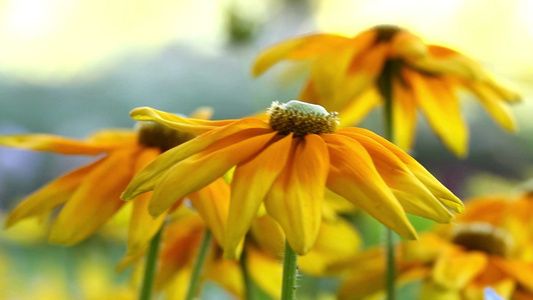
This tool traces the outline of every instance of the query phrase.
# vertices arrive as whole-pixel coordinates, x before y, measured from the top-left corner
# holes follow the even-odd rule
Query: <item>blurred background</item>
[[[523,95],[524,101],[512,108],[521,130],[515,135],[506,134],[494,123],[474,100],[466,98],[461,103],[471,131],[470,152],[467,159],[459,160],[445,150],[421,117],[414,156],[461,198],[492,193],[512,193],[533,174],[533,121],[531,117],[533,92],[533,2],[528,0],[490,1],[476,0],[423,1],[365,0],[270,0],[262,1],[228,0],[197,1],[187,0],[89,0],[2,0],[0,7],[0,134],[26,133],[48,133],[83,138],[95,130],[112,127],[131,128],[134,124],[127,113],[137,106],[149,106],[166,111],[187,114],[199,106],[213,106],[216,119],[243,117],[268,107],[273,100],[287,101],[296,97],[305,77],[304,73],[288,64],[277,66],[259,79],[251,79],[250,70],[254,57],[265,47],[294,36],[317,32],[334,32],[351,36],[373,25],[392,24],[407,28],[428,42],[451,47],[479,61],[494,74]],[[116,281],[125,284],[128,273],[114,274],[114,265],[124,252],[124,242],[116,240],[116,229],[103,230],[103,234],[74,247],[61,247],[46,244],[46,227],[28,223],[0,233],[0,288],[18,291],[19,299],[33,299],[30,290],[55,282],[68,295],[82,299],[88,298],[83,289],[105,288],[105,282]],[[70,157],[0,148],[0,213],[5,214],[22,198],[57,176],[93,158]],[[372,114],[360,125],[380,133],[380,110]],[[368,244],[372,243],[372,227],[366,235]],[[79,272],[89,272],[92,277],[80,276]],[[93,270],[85,265],[94,265],[103,267]],[[96,281],[82,283],[85,279],[94,277]]]

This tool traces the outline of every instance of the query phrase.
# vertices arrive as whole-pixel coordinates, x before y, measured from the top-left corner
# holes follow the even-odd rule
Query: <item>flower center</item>
[[[194,135],[189,133],[185,133],[172,129],[160,124],[155,122],[146,121],[142,121],[137,124],[137,128],[139,135],[139,143],[146,146],[151,147],[155,147],[159,148],[163,152],[188,141],[189,140],[195,137]]]
[[[452,242],[465,248],[468,250],[476,250],[485,252],[491,255],[496,255],[506,257],[511,249],[513,242],[512,238],[506,230],[499,228],[487,223],[483,223],[474,223],[458,225],[452,234]]]
[[[268,111],[270,118],[269,123],[272,128],[281,134],[286,135],[293,133],[295,137],[301,137],[309,134],[334,133],[339,122],[338,121],[337,112],[329,113],[322,106],[303,102],[296,100],[292,100],[285,104],[275,101],[272,104]]]
[[[387,42],[391,41],[395,34],[402,30],[398,27],[393,25],[379,25],[375,27],[377,34],[375,41],[376,45],[377,44],[381,42]]]

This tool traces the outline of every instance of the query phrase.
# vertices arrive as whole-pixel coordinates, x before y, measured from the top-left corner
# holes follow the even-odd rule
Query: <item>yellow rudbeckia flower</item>
[[[481,198],[474,200],[473,205],[467,204],[466,208],[467,216],[458,217],[457,224],[442,226],[431,232],[423,235],[418,242],[405,242],[397,247],[397,256],[398,282],[403,283],[418,279],[423,279],[423,285],[419,299],[438,299],[483,300],[483,290],[489,286],[506,299],[528,299],[533,297],[533,257],[530,249],[533,233],[530,222],[515,218],[512,213],[516,207],[524,205],[523,199],[514,200],[490,197],[486,202]],[[339,299],[362,299],[378,292],[384,288],[383,280],[368,285],[370,278],[384,278],[384,258],[375,254],[379,249],[373,249],[359,255],[351,264],[353,268],[352,274],[342,285],[339,291]],[[365,263],[362,268],[359,266],[362,259]]]
[[[135,174],[139,170],[163,152],[194,137],[192,133],[182,133],[153,122],[144,122],[135,130],[105,130],[94,133],[87,140],[79,140],[44,134],[29,134],[0,136],[0,145],[5,146],[71,155],[103,155],[103,157],[92,163],[77,169],[54,180],[23,200],[9,215],[5,226],[9,227],[28,217],[47,216],[57,206],[63,205],[53,224],[49,237],[51,242],[67,245],[78,243],[92,234],[118,211],[126,203],[120,199],[120,195]],[[145,246],[160,228],[167,212],[155,219],[148,214],[147,209],[151,193],[138,196],[134,201],[129,224],[128,245],[130,251],[134,251]],[[208,118],[212,113],[210,109],[200,109],[194,115],[200,118]],[[189,196],[193,199],[202,199],[202,190]],[[211,192],[216,198],[217,192]],[[207,187],[207,192],[214,186]]]
[[[429,124],[446,146],[458,156],[466,156],[468,145],[468,129],[462,116],[456,90],[460,89],[467,90],[475,96],[494,120],[507,131],[516,130],[516,125],[506,103],[519,101],[519,96],[496,83],[478,63],[456,51],[442,46],[424,44],[423,40],[406,30],[393,26],[375,26],[351,38],[332,34],[318,34],[306,36],[282,42],[267,49],[258,56],[253,68],[253,73],[256,77],[281,60],[312,61],[311,74],[299,97],[303,101],[320,104],[330,111],[338,111],[342,119],[341,125],[349,125],[359,122],[371,110],[383,102],[382,98],[388,88],[383,85],[388,75],[392,77],[392,103],[394,134],[393,139],[402,149],[410,149],[413,144],[416,127],[416,110],[420,109],[427,119]]]
[[[447,208],[462,212],[462,203],[414,159],[394,145],[370,131],[359,128],[345,128],[337,130],[337,117],[320,106],[294,100],[285,104],[273,103],[270,109],[270,119],[246,118],[239,120],[209,121],[183,118],[149,108],[139,108],[132,111],[131,116],[138,120],[149,120],[159,122],[177,130],[199,134],[197,138],[168,151],[148,165],[135,176],[123,195],[126,200],[149,190],[155,191],[148,209],[153,216],[158,216],[183,196],[203,187],[236,166],[231,185],[231,197],[224,249],[227,256],[234,257],[238,255],[238,246],[248,230],[260,207],[263,202],[267,211],[281,226],[292,249],[298,254],[303,255],[309,252],[317,237],[322,217],[322,207],[326,188],[350,201],[402,236],[408,238],[416,238],[415,230],[406,217],[405,212],[446,223],[454,217]]]

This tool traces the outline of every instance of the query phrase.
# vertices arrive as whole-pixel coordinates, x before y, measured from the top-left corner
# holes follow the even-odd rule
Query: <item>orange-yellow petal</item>
[[[265,214],[261,216],[254,219],[250,228],[250,233],[253,239],[257,244],[261,250],[266,251],[273,255],[277,257],[281,260],[284,252],[285,242],[285,235],[280,225],[268,214]]]
[[[94,155],[114,149],[122,145],[122,143],[109,141],[108,142],[90,141],[92,140],[85,141],[45,134],[21,134],[19,135],[8,135],[0,136],[0,146],[14,147],[39,151],[47,151],[62,154],[77,155],[81,154],[86,155]]]
[[[413,144],[416,128],[416,106],[415,97],[412,90],[403,82],[397,79],[393,79],[393,99],[392,104],[393,124],[394,128],[393,133],[393,141],[397,146],[406,151],[410,150]]]
[[[81,183],[94,169],[99,167],[103,160],[98,161],[75,170],[54,180],[26,198],[10,213],[6,222],[6,227],[9,227],[26,218],[41,215],[49,212],[55,207],[62,204],[70,199],[74,192]]]
[[[197,135],[199,135],[222,126],[229,125],[237,120],[211,121],[207,120],[182,117],[174,114],[158,110],[148,107],[140,107],[130,111],[130,116],[134,119],[140,121],[153,121],[164,125],[170,128],[183,132],[191,133]]]
[[[342,36],[330,34],[316,34],[281,42],[271,47],[262,52],[255,61],[252,72],[254,77],[260,75],[275,64],[284,59],[302,60],[315,58],[318,56],[328,52],[336,50],[350,41],[348,38]]]
[[[408,81],[412,88],[418,105],[424,113],[427,119],[429,124],[447,147],[459,157],[465,157],[468,151],[468,130],[461,114],[458,100],[448,81],[442,77],[433,77],[425,76],[405,68],[403,74],[404,79]]]
[[[350,101],[344,106],[336,110],[339,112],[340,125],[341,127],[352,126],[357,124],[361,122],[368,114],[373,109],[382,104],[382,100],[380,94],[373,86],[369,88],[364,90],[361,95]]]
[[[404,210],[408,213],[433,220],[440,223],[449,223],[453,216],[447,209],[412,173],[397,156],[381,144],[366,136],[345,132],[341,134],[354,139],[364,147],[372,159],[379,174],[386,184],[391,190],[402,206]]]
[[[328,152],[325,144],[321,137],[312,133],[294,141],[293,146],[286,165],[274,182],[265,199],[265,206],[269,214],[278,221],[285,233],[288,242],[296,254],[304,255],[309,251],[315,242],[320,227],[322,207],[329,164]]]
[[[425,281],[422,286],[420,293],[420,299],[443,300],[464,300],[461,295],[461,291],[453,289],[451,290],[441,286],[431,281]]]
[[[232,194],[228,218],[227,235],[224,248],[226,257],[230,258],[234,258],[238,256],[236,252],[241,241],[249,229],[252,221],[256,216],[259,208],[273,183],[285,165],[293,139],[292,133],[271,144],[257,155],[248,160],[244,161],[238,165],[235,171],[231,185]]]
[[[133,201],[133,208],[130,221],[128,235],[128,253],[133,253],[143,249],[158,231],[163,223],[166,214],[163,214],[157,218],[154,219],[148,212],[148,206],[152,193],[149,192],[138,196]],[[134,173],[137,172],[147,164],[157,157],[161,151],[155,148],[147,148],[137,155]]]
[[[282,283],[282,265],[277,258],[267,253],[263,252],[252,246],[247,246],[246,250],[247,252],[246,259],[249,273],[254,282],[264,291],[274,299],[280,299],[281,295],[281,291],[280,287]]]
[[[216,259],[207,266],[206,265],[205,278],[212,280],[216,283],[232,294],[239,297],[239,299],[244,299],[244,282],[240,266],[238,262],[234,260]]]
[[[228,184],[221,178],[219,178],[201,189],[188,195],[191,202],[194,207],[198,212],[214,236],[219,245],[223,245],[225,240],[226,221],[228,216],[228,212],[230,203],[230,189]]]
[[[437,260],[433,269],[432,276],[434,282],[441,286],[451,290],[458,290],[463,288],[478,275],[482,272],[487,264],[487,255],[481,252],[458,252],[456,253],[442,256]]]
[[[401,236],[411,239],[416,239],[416,232],[405,215],[405,212],[398,201],[378,173],[371,158],[366,150],[359,143],[354,140],[344,136],[332,134],[323,134],[322,136],[327,143],[330,159],[330,169],[327,182],[328,188],[360,207],[386,226],[397,232]]]
[[[171,167],[163,178],[157,182],[149,209],[151,215],[157,216],[167,209],[180,199],[185,196],[202,188],[216,179],[223,176],[229,169],[243,161],[255,155],[265,147],[268,143],[277,133],[270,129],[255,128],[247,130],[244,130],[212,144],[204,150],[185,159]]]
[[[523,261],[519,260],[505,259],[494,257],[490,260],[495,266],[512,278],[514,278],[518,283],[529,291],[533,293],[533,263]]]
[[[55,221],[49,238],[52,243],[68,245],[74,244],[84,239],[90,235],[108,220],[124,203],[119,197],[121,192],[130,180],[133,173],[134,163],[134,156],[138,150],[136,149],[128,149],[114,152],[107,157],[89,174],[86,177],[62,209]]]
[[[414,176],[420,180],[436,198],[449,208],[459,213],[464,210],[464,206],[461,200],[458,198],[445,187],[428,171],[419,163],[415,159],[387,140],[368,130],[361,128],[345,128],[338,131],[338,133],[348,132],[357,133],[367,136],[383,145],[394,154],[410,169]]]
[[[229,125],[209,132],[193,139],[177,147],[171,149],[161,154],[158,158],[154,160],[138,173],[134,177],[121,197],[125,200],[129,200],[136,196],[149,190],[153,190],[155,185],[166,173],[171,167],[186,158],[206,148],[217,141],[232,136],[241,134],[241,131],[246,132],[247,129],[256,128],[269,128],[269,125],[263,121],[250,118],[241,120]]]

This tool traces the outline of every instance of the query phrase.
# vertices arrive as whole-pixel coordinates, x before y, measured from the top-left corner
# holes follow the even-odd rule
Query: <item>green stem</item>
[[[244,291],[245,299],[249,300],[253,300],[254,298],[254,294],[252,288],[252,282],[247,267],[247,254],[248,256],[246,249],[244,249],[241,256],[240,261],[240,265],[242,273],[244,284]]]
[[[139,300],[150,300],[152,292],[154,283],[158,252],[163,228],[162,226],[152,239],[149,246],[149,250],[146,259],[144,274]]]
[[[206,229],[204,236],[202,240],[198,254],[191,277],[190,283],[189,284],[189,288],[187,293],[186,300],[192,300],[197,294],[200,276],[203,270],[207,256],[208,251],[210,247],[212,236],[210,230]]]
[[[388,140],[394,143],[393,107],[393,88],[392,79],[395,71],[398,67],[398,62],[389,60],[385,64],[377,83],[380,92],[384,99],[384,137]],[[386,259],[387,263],[386,282],[387,300],[395,300],[395,276],[396,272],[395,267],[395,262],[394,249],[395,247],[394,234],[392,230],[386,227]]]
[[[285,252],[283,266],[282,296],[281,299],[284,300],[294,300],[296,293],[297,286],[296,288],[297,266],[297,256],[291,248],[287,241],[285,247]]]

